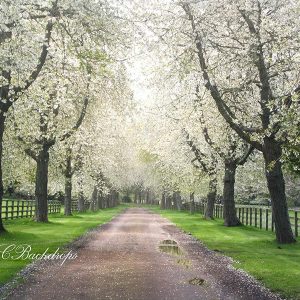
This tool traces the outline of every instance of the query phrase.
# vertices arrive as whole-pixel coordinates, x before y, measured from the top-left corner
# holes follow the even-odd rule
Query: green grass
[[[82,235],[90,229],[107,222],[124,209],[127,205],[120,205],[120,206],[95,212],[77,213],[72,216],[68,217],[58,214],[49,215],[49,223],[37,223],[30,219],[21,219],[6,221],[5,226],[8,232],[0,236],[0,251],[2,251],[9,245],[13,244],[18,245],[30,245],[32,248],[32,253],[43,253],[48,247],[49,249],[48,253],[52,253],[58,248],[62,249],[63,245],[64,246],[76,238]],[[32,261],[30,259],[22,260],[2,259],[2,253],[0,252],[0,285],[3,284],[13,278],[15,274]],[[62,253],[63,249],[58,252]]]
[[[200,214],[191,215],[187,212],[180,212],[168,210],[163,211],[156,207],[152,207],[151,209],[172,221],[179,227],[185,231],[190,233],[204,243],[209,249],[222,251],[226,255],[231,257],[238,262],[234,266],[246,271],[260,281],[271,290],[291,299],[300,299],[300,247],[299,238],[297,244],[287,245],[278,245],[275,241],[275,234],[248,226],[236,227],[224,227],[222,220],[214,220],[210,221],[204,220]]]

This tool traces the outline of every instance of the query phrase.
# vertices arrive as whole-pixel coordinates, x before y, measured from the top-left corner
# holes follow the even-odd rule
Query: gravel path
[[[261,286],[244,272],[235,270],[232,266],[232,260],[215,252],[207,250],[201,243],[178,229],[167,220],[142,208],[133,208],[127,210],[99,229],[90,233],[72,246],[77,245],[78,259],[67,261],[62,267],[58,263],[51,262],[43,263],[27,277],[24,283],[14,290],[8,299],[35,299],[39,300],[56,299],[129,299],[135,300],[178,299],[186,300],[191,299],[211,300],[222,299],[280,299]]]

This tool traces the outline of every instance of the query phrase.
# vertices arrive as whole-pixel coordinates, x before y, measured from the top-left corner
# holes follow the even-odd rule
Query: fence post
[[[260,229],[262,229],[262,208],[259,209],[259,214],[260,216],[259,215],[260,219]]]
[[[298,237],[298,212],[297,211],[293,212],[295,213],[294,218],[295,216],[295,236]]]
[[[28,217],[29,211],[29,202],[28,201],[24,202],[26,203],[26,219]]]
[[[33,217],[33,201],[30,201],[30,217]]]
[[[255,227],[257,227],[257,208],[255,208],[255,213],[254,211],[255,215],[255,220],[254,218],[255,223]]]
[[[244,225],[244,207],[242,207],[242,222]]]
[[[5,219],[8,220],[8,202],[6,199],[5,203],[6,201],[6,215]]]
[[[11,219],[15,218],[14,217],[14,210],[15,206],[14,208],[15,201],[12,201],[11,214]]]
[[[19,207],[20,203],[18,199],[16,203],[17,205],[16,209],[17,207],[16,214],[16,218],[19,218]]]
[[[22,215],[21,213],[21,218],[25,217],[24,216],[24,201],[20,202],[22,203],[21,207]]]

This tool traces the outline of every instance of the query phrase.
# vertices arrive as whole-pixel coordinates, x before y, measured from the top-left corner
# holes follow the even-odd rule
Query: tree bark
[[[69,216],[73,215],[72,214],[72,175],[68,176],[65,176],[65,195],[64,204],[65,206],[64,211],[64,215]]]
[[[116,191],[115,190],[111,190],[111,207],[115,207],[116,205]]]
[[[172,207],[173,208],[174,207],[175,208],[176,207],[177,209],[177,199],[176,194],[174,191],[172,195],[172,200],[171,200],[173,204]]]
[[[181,207],[182,203],[180,192],[174,192],[173,197],[174,202],[174,206],[176,207],[178,211],[181,211]]]
[[[107,208],[107,205],[105,196],[103,194],[102,198],[103,204],[103,209]]]
[[[134,195],[134,203],[137,204],[138,195],[136,190],[135,192]]]
[[[163,191],[160,204],[160,209],[166,209],[165,195],[165,191],[164,193]]]
[[[231,162],[225,162],[225,166],[224,183],[223,191],[224,211],[224,225],[229,227],[233,226],[237,226],[241,225],[241,223],[236,214],[235,203],[234,195],[235,183],[235,177],[237,165],[235,163]]]
[[[96,204],[95,206],[96,203],[98,191],[96,186],[95,186],[93,191],[90,205],[90,209],[91,211],[95,211],[96,207],[95,208]]]
[[[102,192],[98,192],[97,199],[97,208],[99,209],[103,209],[104,207],[104,198]]]
[[[116,191],[116,199],[115,204],[116,206],[120,204],[120,195],[118,191]]]
[[[209,185],[209,191],[207,197],[207,204],[204,216],[205,219],[213,219],[214,217],[214,207],[216,199],[217,189],[217,179],[215,176],[211,176],[210,178]]]
[[[105,208],[109,208],[109,195],[106,195],[104,201],[105,199]]]
[[[5,127],[5,117],[3,114],[3,112],[0,112],[0,234],[5,232],[6,231],[3,224],[2,215],[2,203],[4,191],[3,184],[2,165],[3,144],[3,135]]]
[[[35,189],[36,205],[35,218],[37,222],[48,222],[48,176],[49,154],[48,149],[43,145],[43,149],[38,153],[36,162],[37,162],[36,174]]]
[[[67,217],[68,216],[72,215],[72,173],[72,168],[71,161],[72,163],[71,152],[71,148],[67,149],[66,161],[65,178],[65,193],[64,206],[65,204],[64,213]]]
[[[276,236],[277,242],[285,244],[292,243],[296,241],[293,234],[291,227],[286,199],[285,188],[285,183],[282,171],[281,159],[282,151],[280,144],[273,139],[266,137],[264,140],[264,147],[263,152],[265,160],[265,164],[267,183],[271,199],[273,217],[274,219]]]
[[[172,197],[171,196],[167,194],[165,199],[166,203],[166,209],[171,209],[172,207]]]
[[[190,214],[194,214],[195,210],[195,205],[194,196],[194,192],[191,192],[190,195]]]
[[[85,210],[85,202],[84,195],[82,191],[79,192],[78,203],[78,211],[80,212],[84,212]]]
[[[113,207],[113,202],[114,200],[113,196],[113,192],[111,189],[109,196],[109,206],[110,208]]]

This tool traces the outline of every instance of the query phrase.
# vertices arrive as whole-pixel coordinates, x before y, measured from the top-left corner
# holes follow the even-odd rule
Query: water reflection
[[[177,242],[173,240],[163,240],[159,246],[160,251],[163,252],[173,255],[182,255],[183,253],[183,252],[179,247],[177,244]]]

